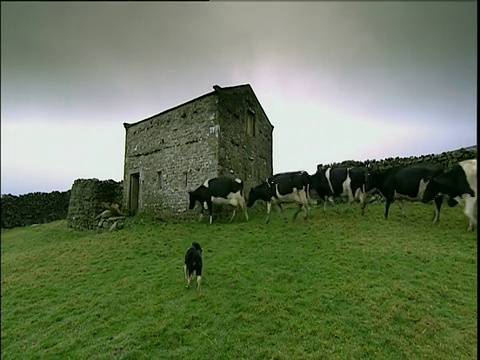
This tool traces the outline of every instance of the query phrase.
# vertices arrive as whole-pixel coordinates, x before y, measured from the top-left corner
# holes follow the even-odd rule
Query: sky
[[[9,2],[1,1],[1,193],[17,195],[35,192],[67,191],[76,179],[89,178],[123,180],[125,133],[123,122],[137,122],[210,92],[216,84],[223,87],[250,84],[273,126],[273,173],[303,169],[314,174],[317,165],[352,160],[382,159],[439,153],[477,144],[477,3],[472,1],[435,2],[355,1],[259,2],[249,1],[173,2]]]

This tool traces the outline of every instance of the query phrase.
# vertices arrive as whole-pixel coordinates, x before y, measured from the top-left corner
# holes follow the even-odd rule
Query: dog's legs
[[[192,272],[188,274],[187,283],[187,288],[191,287],[190,286],[190,283],[193,277],[194,273],[193,270]]]
[[[197,276],[197,290],[198,292],[201,288],[201,276]]]

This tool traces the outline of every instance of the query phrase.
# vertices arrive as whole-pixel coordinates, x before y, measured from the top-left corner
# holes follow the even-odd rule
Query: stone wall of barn
[[[74,181],[71,191],[67,219],[67,226],[79,230],[92,230],[97,228],[99,221],[96,217],[103,211],[102,202],[118,204],[120,207],[123,202],[123,183],[112,180],[101,181],[97,179],[78,179]]]
[[[127,209],[134,209],[133,202],[137,201],[138,211],[148,213],[155,216],[171,215],[184,212],[188,207],[188,192],[198,187],[208,178],[218,176],[218,145],[219,129],[217,117],[216,95],[210,94],[155,116],[145,121],[130,125],[125,125],[126,131],[124,194],[124,204]],[[131,191],[133,181],[138,181],[138,199]]]
[[[241,88],[226,91],[218,90],[219,102],[218,108],[220,129],[219,164],[219,175],[229,175],[241,178],[245,183],[245,193],[248,194],[250,189],[271,175],[273,171],[272,156],[272,136],[273,128],[264,114],[254,94],[247,88]],[[249,112],[253,116],[255,125],[253,136],[247,132],[247,116]]]
[[[339,166],[358,167],[367,166],[377,170],[386,169],[395,166],[405,166],[428,163],[441,165],[446,171],[450,170],[453,166],[457,165],[460,161],[477,158],[477,146],[472,146],[467,148],[463,148],[456,150],[447,152],[443,152],[440,154],[434,154],[418,156],[389,158],[378,160],[369,160],[363,161],[347,160],[340,163],[334,163],[325,165],[321,164],[317,165],[317,168],[324,168],[334,166]]]
[[[49,193],[41,192],[35,192],[17,196],[9,194],[1,196],[1,228],[10,228],[50,222],[67,218],[70,195],[70,190],[62,192],[54,191]]]

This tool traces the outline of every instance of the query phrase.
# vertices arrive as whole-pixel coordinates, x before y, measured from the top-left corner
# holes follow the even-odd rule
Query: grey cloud
[[[209,92],[214,84],[225,86],[250,83],[276,128],[275,144],[291,144],[292,124],[299,129],[308,129],[311,134],[326,134],[341,145],[345,134],[329,132],[331,116],[367,122],[379,128],[402,124],[416,132],[431,128],[431,140],[412,145],[412,141],[390,145],[391,152],[408,151],[428,152],[432,149],[454,148],[470,145],[475,140],[477,83],[477,2],[411,2],[375,1],[339,2],[231,2],[1,2],[1,82],[2,122],[50,122],[61,123],[110,124],[115,128],[125,122],[135,122]],[[310,152],[316,157],[303,159],[306,163],[328,162],[321,145],[314,144]],[[273,167],[287,168],[294,165],[278,156],[276,147]],[[365,152],[372,148],[384,149],[391,140],[387,137],[384,144],[361,144]]]

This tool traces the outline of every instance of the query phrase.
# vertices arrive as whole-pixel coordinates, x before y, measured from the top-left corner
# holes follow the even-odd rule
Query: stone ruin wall
[[[67,226],[79,230],[93,230],[98,228],[99,220],[95,218],[103,211],[102,202],[118,204],[121,208],[123,201],[123,189],[122,182],[117,182],[113,180],[109,180],[101,181],[97,179],[78,179],[74,181],[71,191],[67,219]]]

